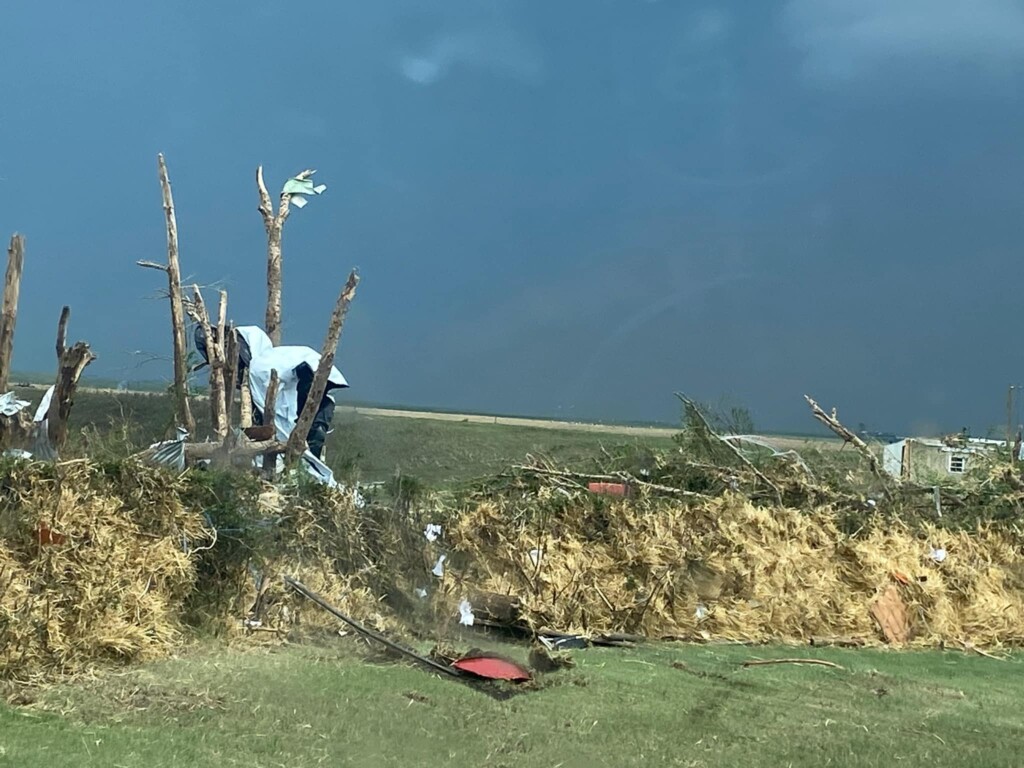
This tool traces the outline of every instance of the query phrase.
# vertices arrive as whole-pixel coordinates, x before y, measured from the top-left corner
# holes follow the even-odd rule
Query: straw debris
[[[530,629],[588,633],[628,633],[695,640],[807,643],[816,637],[863,637],[880,644],[884,638],[870,608],[883,593],[896,594],[906,607],[908,643],[919,645],[969,640],[980,646],[1024,643],[1024,537],[1018,529],[983,525],[972,531],[946,531],[927,524],[915,529],[899,522],[879,520],[867,530],[848,535],[839,528],[834,510],[805,511],[757,506],[736,493],[695,504],[647,497],[631,501],[580,498],[573,503],[550,505],[551,495],[542,489],[536,496],[486,500],[463,512],[449,532],[461,568],[451,576],[450,594],[461,594],[468,586],[515,597]],[[950,553],[940,564],[930,556],[933,546]]]

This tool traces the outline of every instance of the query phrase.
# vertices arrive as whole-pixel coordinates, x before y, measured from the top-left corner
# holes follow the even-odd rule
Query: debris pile
[[[202,516],[183,507],[176,480],[161,472],[146,471],[136,466],[98,466],[80,460],[55,464],[9,460],[0,464],[0,678],[26,679],[40,673],[73,673],[99,661],[141,659],[165,653],[181,640],[182,608],[196,577],[193,563],[195,550],[213,543]]]
[[[832,509],[808,511],[756,505],[736,493],[696,502],[644,497],[631,501],[578,497],[571,500],[544,486],[534,495],[492,499],[465,511],[452,524],[449,536],[453,553],[447,590],[450,600],[474,591],[511,597],[518,608],[517,621],[533,632],[625,633],[699,641],[808,642],[815,638],[857,638],[859,642],[1024,644],[1024,532],[988,524],[973,531],[949,531],[926,524],[915,530],[899,522],[878,520],[860,533],[844,534]]]

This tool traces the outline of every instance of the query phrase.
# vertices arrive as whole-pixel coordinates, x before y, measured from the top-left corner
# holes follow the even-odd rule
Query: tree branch
[[[168,266],[166,265],[146,260],[139,260],[135,263],[141,267],[154,269],[159,270],[164,272],[168,272]]]
[[[288,449],[286,455],[286,465],[292,466],[306,450],[308,434],[325,392],[346,316],[350,304],[355,295],[359,279],[357,272],[353,270],[341,291],[334,309],[321,353],[319,364],[303,409],[288,440]]]
[[[777,485],[754,465],[735,445],[719,436],[711,426],[694,402],[680,393],[675,395],[683,402],[689,412],[696,416],[702,426],[708,433],[722,444],[765,485],[772,489],[780,507],[783,503],[781,492]]]
[[[260,203],[258,209],[264,221],[268,235],[274,222],[274,218],[273,204],[269,193],[265,185],[263,174],[263,168],[261,164],[257,169],[257,186]]]
[[[838,421],[836,409],[834,407],[831,414],[827,414],[811,396],[804,396],[811,409],[814,417],[847,443],[852,444],[857,451],[865,458],[873,475],[882,483],[884,493],[888,499],[892,501],[892,494],[889,485],[889,479],[882,472],[879,466],[877,457],[867,444],[858,436]]]
[[[60,367],[66,349],[67,329],[70,313],[70,306],[63,306],[59,321],[56,342],[55,346],[58,364]]]

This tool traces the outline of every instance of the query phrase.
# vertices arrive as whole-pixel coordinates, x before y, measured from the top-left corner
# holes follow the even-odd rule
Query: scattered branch
[[[882,472],[875,454],[865,442],[841,423],[837,417],[837,410],[833,408],[831,414],[827,414],[811,396],[805,395],[805,399],[811,408],[814,417],[847,443],[852,444],[857,451],[865,458],[873,475],[882,483],[883,491],[890,502],[893,497],[889,484],[889,480]]]
[[[689,413],[696,417],[705,431],[723,445],[745,466],[756,476],[758,480],[771,489],[774,493],[779,506],[783,506],[782,494],[777,485],[754,465],[735,445],[728,440],[721,437],[711,426],[694,402],[680,393],[675,394],[681,400]]]
[[[320,360],[311,388],[301,413],[288,440],[288,449],[286,455],[286,464],[291,467],[306,450],[306,439],[325,392],[348,309],[355,294],[359,279],[358,274],[353,270],[341,291],[334,309],[321,353]]]
[[[702,499],[707,497],[702,494],[673,487],[643,481],[627,473],[623,472],[612,474],[592,474],[550,469],[544,467],[523,465],[512,466],[512,470],[543,476],[588,482],[622,482],[653,491],[681,497]]]
[[[243,442],[227,451],[222,442],[185,443],[185,450],[186,456],[189,461],[206,460],[217,458],[226,455],[233,459],[238,458],[252,458],[259,455],[269,456],[278,454],[285,449],[285,444],[274,440],[265,441],[249,441]]]
[[[974,652],[983,657],[998,661],[1007,661],[1007,659],[992,654],[987,652],[968,641],[960,641],[966,652]]]
[[[744,668],[756,666],[763,666],[781,664],[812,665],[821,666],[843,670],[844,667],[832,662],[822,660],[812,659],[787,658],[785,659],[755,660],[744,661],[742,665]]]
[[[169,269],[167,265],[154,262],[146,260],[137,260],[136,263],[139,267],[154,269],[162,271],[166,273]]]

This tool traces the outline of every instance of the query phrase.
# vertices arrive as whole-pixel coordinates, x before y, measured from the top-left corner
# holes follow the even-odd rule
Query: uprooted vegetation
[[[1019,467],[997,461],[954,488],[925,489],[880,478],[856,463],[746,447],[740,453],[692,412],[674,450],[609,453],[569,472],[536,458],[459,491],[431,492],[405,479],[375,498],[360,500],[349,490],[322,486],[302,478],[272,483],[246,472],[195,468],[179,474],[132,460],[43,462],[5,461],[0,473],[0,678],[23,680],[167,654],[196,632],[273,639],[338,627],[335,620],[289,590],[282,577],[290,575],[364,623],[389,633],[445,640],[469,606],[478,624],[534,636],[541,633],[626,634],[697,641],[903,643],[965,647],[1016,645],[1024,642],[1024,533],[1016,523],[1024,497]],[[882,598],[899,607],[901,627],[879,617]]]

